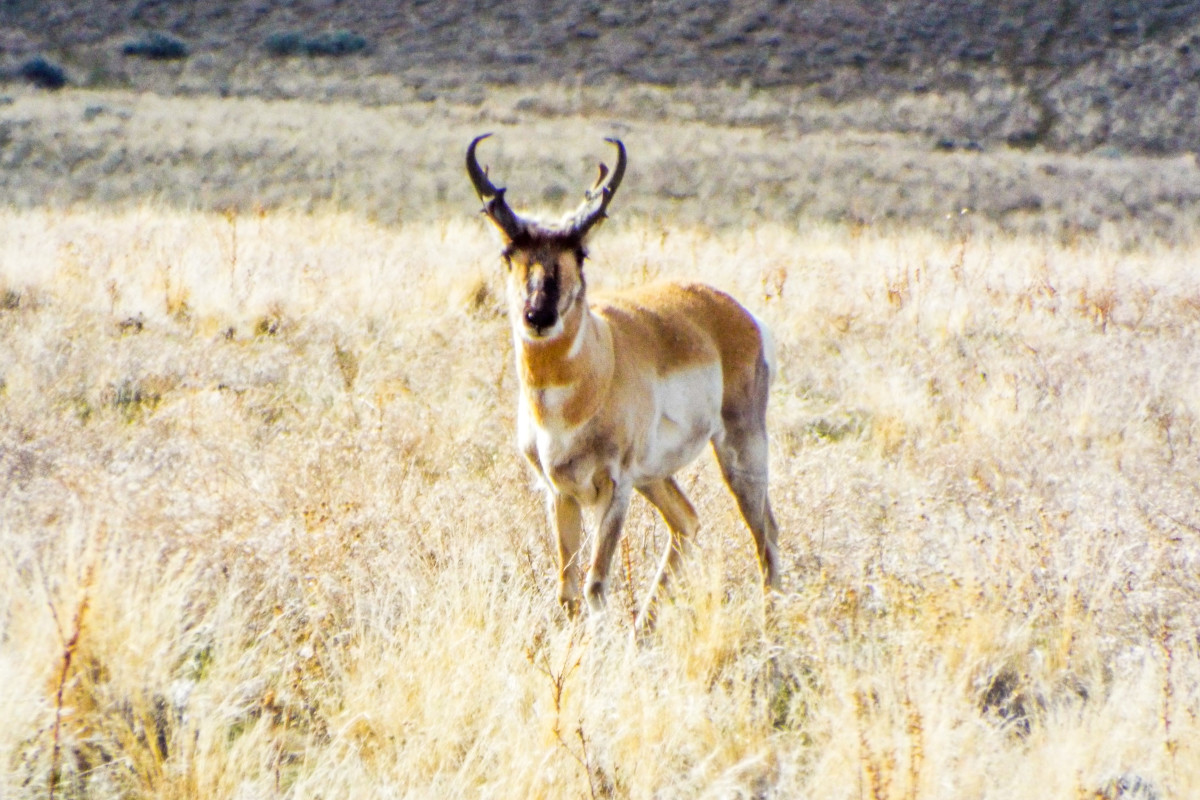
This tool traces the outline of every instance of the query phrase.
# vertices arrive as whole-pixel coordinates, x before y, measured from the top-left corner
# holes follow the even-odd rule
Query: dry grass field
[[[765,611],[749,535],[708,456],[681,476],[703,519],[697,550],[652,643],[635,645],[630,620],[666,537],[648,506],[635,499],[604,623],[569,623],[555,603],[554,553],[539,500],[514,445],[515,382],[494,244],[461,169],[462,147],[483,126],[500,132],[487,156],[519,202],[571,206],[613,126],[603,117],[415,104],[381,109],[74,92],[47,99],[24,95],[2,109],[9,204],[0,213],[0,796],[7,798],[524,797],[1099,798],[1185,798],[1200,795],[1200,235],[1168,198],[1197,171],[1192,161],[1051,156],[1044,153],[933,154],[896,138],[804,137],[665,119],[624,130],[632,164],[610,221],[593,236],[589,282],[612,289],[657,277],[701,278],[735,294],[775,330],[782,368],[771,398],[772,490],[784,554],[785,592]],[[946,217],[959,195],[862,196],[870,214],[839,213],[846,171],[878,164],[878,187],[963,172],[1038,180],[1039,204]],[[1105,185],[1150,197],[1139,215],[1104,192]],[[55,173],[53,151],[85,154]]]

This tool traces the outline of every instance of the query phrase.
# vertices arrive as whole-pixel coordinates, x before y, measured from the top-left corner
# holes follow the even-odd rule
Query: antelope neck
[[[548,422],[553,418],[572,426],[587,419],[595,412],[612,378],[614,362],[611,337],[605,325],[590,310],[581,297],[563,318],[564,325],[561,334],[551,339],[530,341],[519,334],[515,335],[519,375],[523,390],[539,422]]]

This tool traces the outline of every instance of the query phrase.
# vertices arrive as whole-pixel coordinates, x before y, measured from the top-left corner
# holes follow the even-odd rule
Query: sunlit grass
[[[771,405],[772,491],[781,528],[786,593],[765,616],[749,536],[708,457],[681,477],[704,524],[683,591],[663,611],[658,642],[640,650],[629,640],[634,597],[642,594],[666,534],[648,507],[634,503],[608,618],[599,630],[567,623],[554,602],[553,553],[538,500],[512,443],[515,386],[492,239],[469,211],[440,222],[386,226],[331,212],[199,213],[148,205],[132,209],[0,212],[0,597],[0,757],[4,797],[534,796],[1117,797],[1114,780],[1141,781],[1163,797],[1189,797],[1200,785],[1197,475],[1200,471],[1197,243],[1124,245],[1093,236],[1067,242],[973,230],[969,217],[951,237],[900,228],[757,222],[725,232],[618,213],[595,237],[588,281],[599,289],[670,276],[704,279],[733,292],[774,328],[782,362]]]

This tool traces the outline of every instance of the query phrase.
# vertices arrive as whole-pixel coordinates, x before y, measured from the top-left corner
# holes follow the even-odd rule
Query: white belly
[[[720,411],[723,393],[722,374],[718,364],[679,371],[650,385],[642,400],[625,409],[628,438],[610,440],[596,432],[608,423],[596,419],[572,429],[537,423],[523,398],[518,413],[518,438],[522,449],[534,465],[548,489],[574,497],[586,505],[594,502],[609,479],[619,482],[629,480],[633,485],[674,474],[696,458],[710,440],[722,431]]]
[[[723,390],[721,369],[716,364],[677,372],[661,380],[654,388],[654,412],[646,435],[645,446],[633,468],[637,478],[665,477],[675,473],[696,458],[711,438],[721,430],[720,412]]]

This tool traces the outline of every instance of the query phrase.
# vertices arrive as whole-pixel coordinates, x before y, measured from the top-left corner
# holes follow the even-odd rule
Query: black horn
[[[468,174],[479,197],[484,203],[484,212],[509,240],[517,239],[525,227],[523,221],[511,210],[504,197],[505,189],[496,187],[487,176],[487,171],[479,165],[475,152],[478,143],[492,135],[488,133],[477,137],[468,145],[466,156],[466,166]]]
[[[593,226],[606,217],[606,210],[622,180],[627,162],[626,150],[622,142],[614,137],[604,139],[617,148],[617,162],[611,173],[604,163],[599,164],[599,176],[594,186],[586,192],[584,202],[570,218],[567,227],[575,236],[584,237]]]

